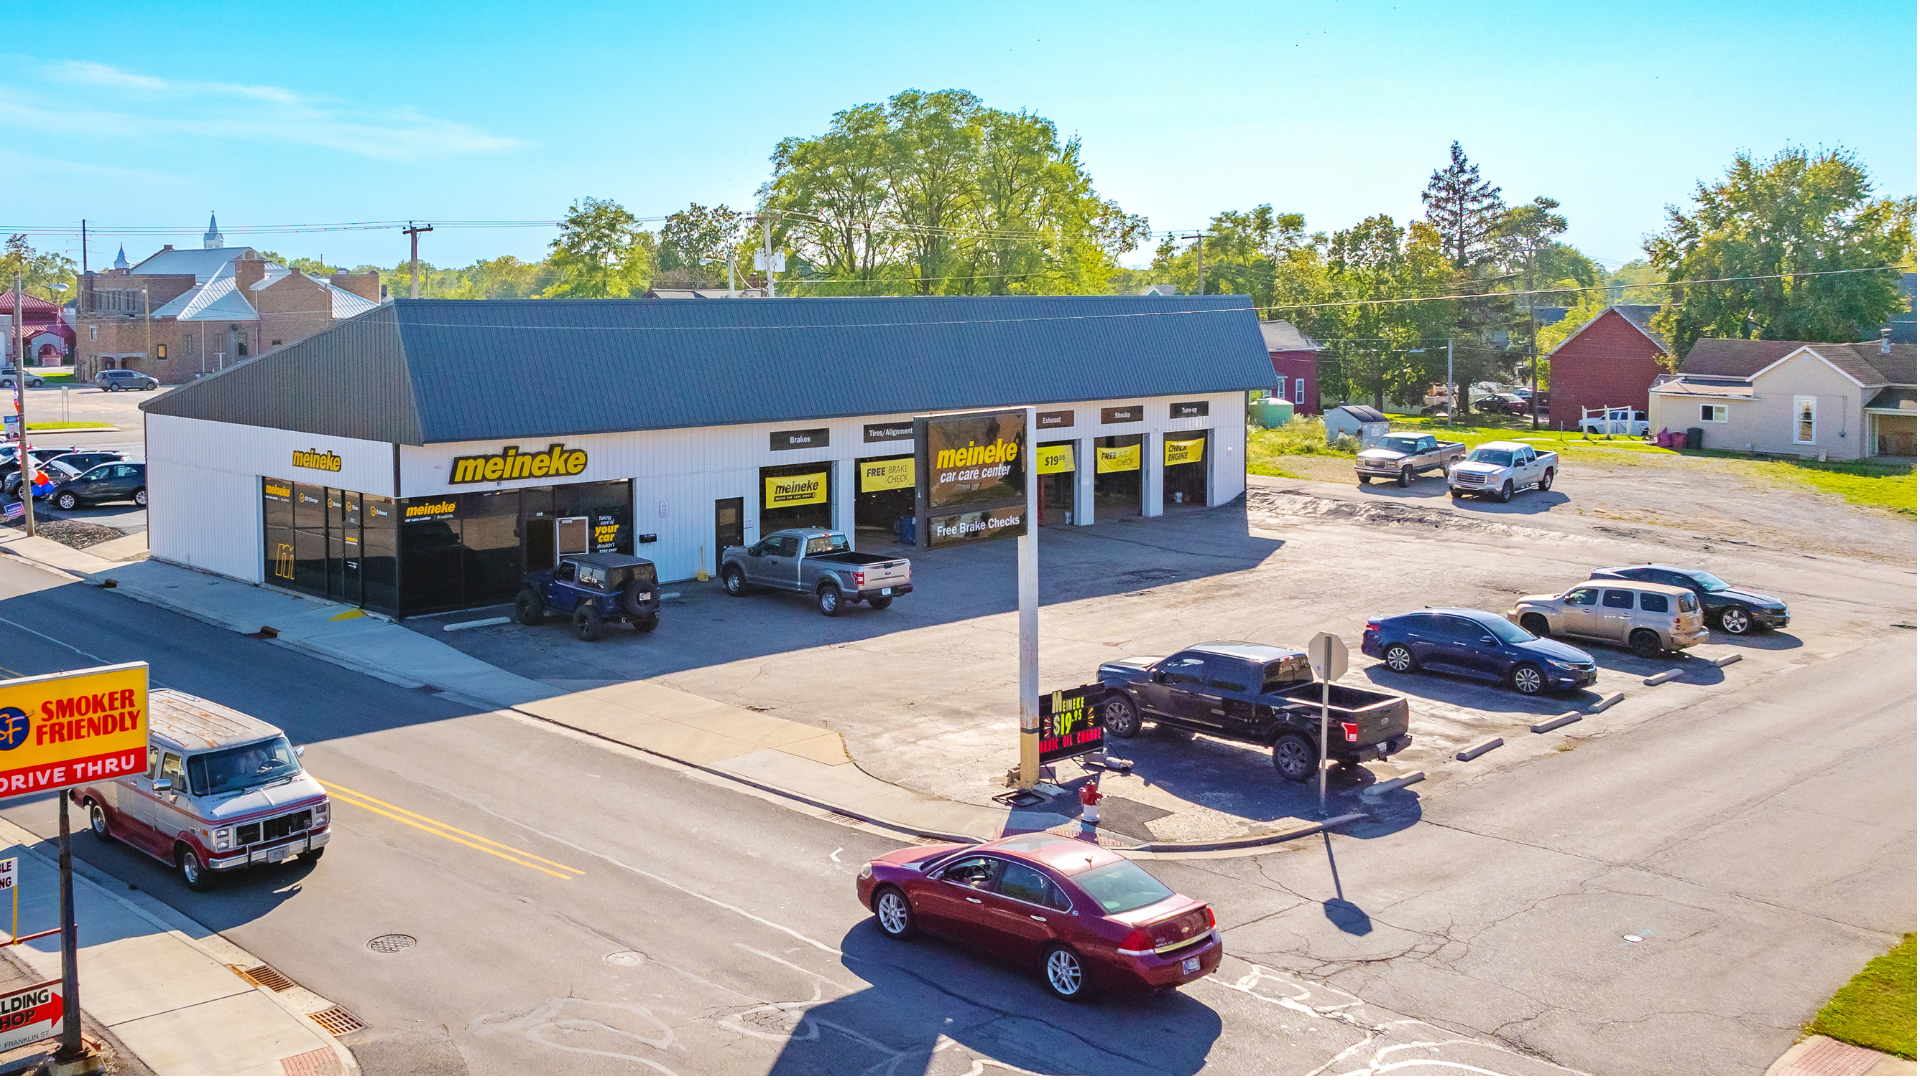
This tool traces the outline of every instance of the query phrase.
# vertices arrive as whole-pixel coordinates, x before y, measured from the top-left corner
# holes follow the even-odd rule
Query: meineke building
[[[665,581],[713,571],[718,550],[787,527],[824,525],[888,542],[914,516],[914,414],[1009,406],[1035,406],[1042,525],[1064,526],[1227,503],[1244,491],[1245,391],[1269,383],[1272,368],[1247,297],[984,297],[553,301],[396,300],[284,349],[191,382],[146,403],[150,550],[155,558],[404,617],[511,601],[525,572],[577,551],[623,552],[653,559]]]

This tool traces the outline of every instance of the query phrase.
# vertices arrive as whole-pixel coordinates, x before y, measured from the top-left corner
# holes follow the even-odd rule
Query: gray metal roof
[[[258,252],[248,247],[230,247],[205,249],[163,249],[143,260],[132,268],[132,274],[193,274],[197,282],[205,282],[238,258],[259,258]]]
[[[634,300],[398,300],[282,349],[177,388],[142,405],[152,413],[405,444],[661,429],[1244,390],[1268,384],[1272,368],[1248,297],[1060,296],[1056,297],[923,297],[771,299],[717,303]]]

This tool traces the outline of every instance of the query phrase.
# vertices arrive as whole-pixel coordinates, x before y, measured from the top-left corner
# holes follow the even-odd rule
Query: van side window
[[[554,580],[562,582],[573,582],[575,575],[575,564],[568,562],[561,562],[554,571]]]
[[[1634,601],[1634,593],[1629,590],[1607,589],[1604,593],[1602,604],[1605,608],[1620,609],[1632,609]]]
[[[1640,593],[1640,609],[1647,612],[1660,613],[1667,613],[1669,609],[1668,597],[1662,594],[1646,593]]]
[[[186,790],[185,776],[180,756],[172,752],[166,752],[163,757],[160,768],[159,779],[167,779],[172,781],[174,790],[178,792]]]

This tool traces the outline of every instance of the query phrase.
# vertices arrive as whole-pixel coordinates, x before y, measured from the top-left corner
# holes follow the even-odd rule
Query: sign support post
[[[86,1056],[87,1051],[83,1044],[78,996],[76,927],[69,811],[71,789],[60,789],[58,793],[60,834],[59,851],[62,970],[63,1026],[57,1058],[62,1061],[72,1061]]]
[[[1326,818],[1327,768],[1330,719],[1330,689],[1333,681],[1346,673],[1348,661],[1348,651],[1343,640],[1337,636],[1326,632],[1319,632],[1311,639],[1308,646],[1309,666],[1322,685],[1322,700],[1319,757],[1317,768],[1319,775],[1319,811],[1321,818]]]
[[[1038,711],[1038,582],[1037,531],[1039,486],[1036,482],[1033,453],[1022,453],[1022,465],[1026,473],[1025,486],[1027,528],[1018,536],[1018,642],[1020,721],[1020,740],[1019,789],[1031,791],[1039,781],[1040,723]],[[1023,410],[1026,428],[1026,448],[1034,447],[1035,410],[1029,407]]]

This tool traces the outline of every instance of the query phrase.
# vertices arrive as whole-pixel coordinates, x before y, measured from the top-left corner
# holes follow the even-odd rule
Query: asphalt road
[[[336,793],[336,840],[322,863],[236,877],[211,894],[191,894],[158,862],[81,836],[80,857],[171,903],[367,1021],[349,1040],[368,1073],[835,1072],[1067,1072],[1554,1071],[1549,1061],[1585,1072],[1760,1072],[1832,989],[1914,922],[1914,675],[1910,635],[1807,663],[1788,675],[1448,791],[1423,806],[1416,792],[1379,804],[1390,836],[1308,842],[1266,857],[1151,864],[1171,885],[1216,904],[1231,954],[1218,977],[1173,994],[1068,1007],[1045,996],[1030,972],[930,941],[901,946],[879,938],[850,896],[856,867],[893,842],[510,716],[470,713],[455,705],[0,559],[0,666],[22,673],[143,657],[156,682],[219,700],[277,723],[309,748],[307,767]],[[44,798],[0,811],[46,836],[55,809]],[[411,936],[411,948],[378,954],[367,943],[389,933]]]
[[[214,629],[88,586],[68,585],[11,560],[0,560],[0,664],[27,673],[139,658],[152,663],[154,683],[204,695],[275,722],[308,747],[307,767],[336,793],[335,839],[322,863],[236,876],[212,894],[189,894],[168,869],[123,847],[78,837],[79,857],[174,905],[365,1020],[370,1027],[347,1038],[368,1073],[871,1072],[1306,1072],[1336,1063],[1446,1061],[1471,1071],[1536,1073],[1550,1067],[1486,1040],[1458,1036],[1285,973],[1231,958],[1215,979],[1172,994],[1071,1007],[1048,998],[1030,971],[929,941],[902,945],[880,939],[851,895],[858,865],[897,843],[714,785],[582,739],[369,679],[274,645]],[[1292,897],[1208,873],[1195,878],[1227,927],[1266,918]],[[45,798],[0,808],[12,821],[49,835],[56,807]],[[399,952],[374,953],[368,942],[397,933],[416,942]]]

